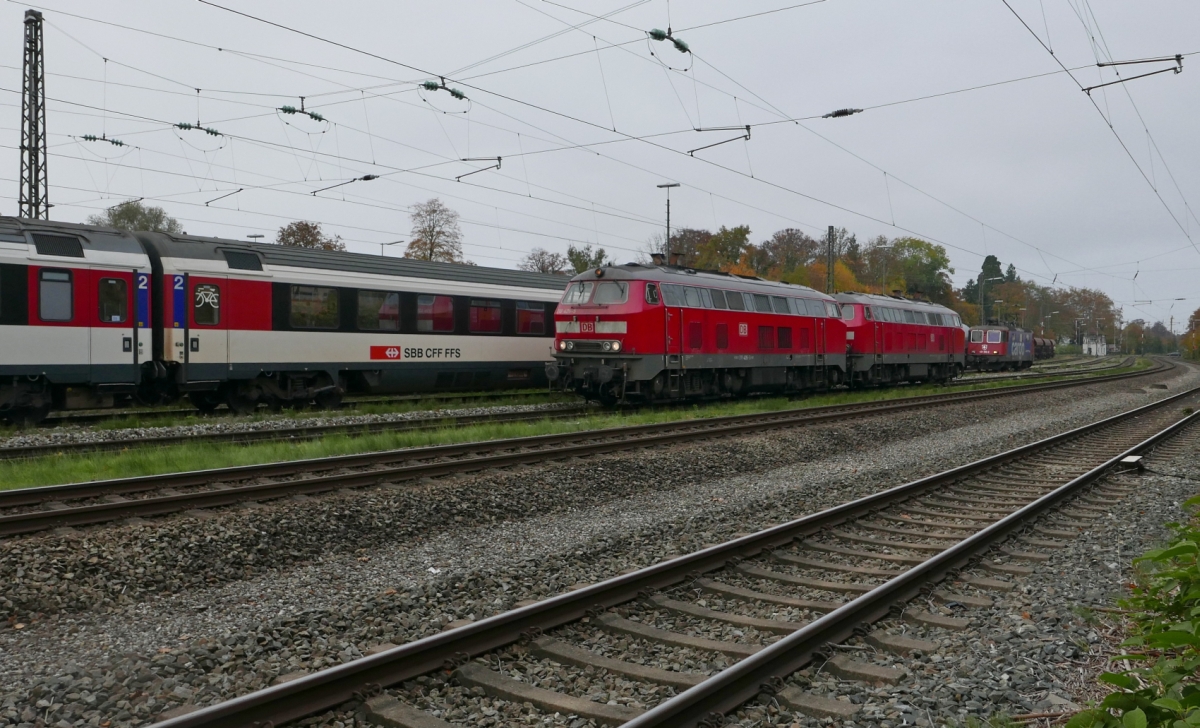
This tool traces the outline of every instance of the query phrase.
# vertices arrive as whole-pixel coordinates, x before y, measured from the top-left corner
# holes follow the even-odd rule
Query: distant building
[[[1084,355],[1099,356],[1107,355],[1108,351],[1108,347],[1106,339],[1103,335],[1084,335],[1082,341],[1082,351]]]

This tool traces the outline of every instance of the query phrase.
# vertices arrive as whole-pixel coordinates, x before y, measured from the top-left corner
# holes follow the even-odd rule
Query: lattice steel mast
[[[48,199],[47,154],[44,77],[43,18],[41,12],[30,9],[25,12],[24,25],[24,46],[21,155],[21,187],[19,201],[19,217],[48,220],[48,211],[51,206]]]

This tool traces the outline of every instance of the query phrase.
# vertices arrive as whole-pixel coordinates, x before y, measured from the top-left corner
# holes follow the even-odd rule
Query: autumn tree
[[[157,232],[179,234],[183,231],[180,223],[168,215],[162,207],[144,205],[141,201],[129,200],[108,208],[102,214],[89,216],[86,221],[89,225],[114,228],[130,231]]]
[[[284,246],[335,251],[345,251],[345,245],[337,235],[331,237],[323,233],[320,223],[304,221],[295,221],[279,229],[276,239],[276,243]]]
[[[411,235],[412,239],[404,253],[404,257],[431,261],[463,263],[462,234],[459,224],[459,214],[445,205],[436,197],[425,202],[414,205],[411,215],[412,226]]]
[[[697,258],[692,267],[708,270],[721,270],[726,266],[730,266],[739,262],[749,243],[750,228],[743,225],[731,229],[723,226],[704,243],[697,252]]]
[[[530,253],[526,255],[518,265],[519,270],[542,273],[561,274],[566,272],[572,268],[571,261],[564,255],[551,252],[541,248],[534,248]]]
[[[793,228],[786,228],[776,232],[768,239],[758,246],[766,258],[769,268],[763,272],[769,277],[776,277],[772,273],[777,269],[780,280],[789,274],[805,267],[811,263],[819,256],[821,248],[818,242],[803,232]]]
[[[578,248],[573,245],[568,246],[566,257],[570,267],[576,274],[605,265],[609,261],[606,251],[601,247],[593,251],[592,246],[588,244]]]

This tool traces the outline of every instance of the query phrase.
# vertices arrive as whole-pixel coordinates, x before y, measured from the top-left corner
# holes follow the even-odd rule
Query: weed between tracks
[[[453,426],[432,430],[356,435],[330,435],[318,440],[291,442],[284,441],[242,444],[216,443],[196,443],[154,448],[136,448],[113,452],[52,455],[31,460],[0,461],[0,489],[7,489],[149,475],[353,454],[385,450],[583,431],[627,425],[665,423],[688,419],[747,414],[874,401],[898,400],[918,396],[943,393],[947,390],[934,384],[891,389],[831,393],[797,401],[782,397],[763,397],[731,402],[704,403],[686,407],[644,410],[633,412],[608,412],[601,410],[573,419]],[[953,391],[979,391],[1024,385],[1028,382],[1011,380],[954,387]],[[1132,366],[1104,371],[1105,375],[1137,371],[1152,365],[1149,360],[1140,360]],[[1076,378],[1067,375],[1034,380],[1037,384]]]

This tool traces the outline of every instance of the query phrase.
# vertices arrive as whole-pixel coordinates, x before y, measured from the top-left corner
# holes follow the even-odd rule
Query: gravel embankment
[[[1079,389],[990,403],[960,405],[905,416],[826,426],[461,477],[414,487],[385,488],[219,513],[208,519],[172,517],[137,526],[114,526],[6,542],[0,560],[7,624],[0,628],[1,719],[20,724],[26,709],[72,726],[102,716],[114,726],[138,725],[181,703],[207,704],[267,685],[278,675],[337,664],[382,641],[403,642],[434,633],[453,619],[475,619],[507,609],[518,599],[537,599],[745,531],[810,512],[1098,418],[1199,383],[1200,375],[1190,369],[1159,376],[1172,390],[1144,390],[1146,382],[1099,385],[1084,399]]]
[[[127,428],[100,428],[72,425],[29,431],[15,431],[7,436],[0,434],[0,447],[21,447],[134,440],[150,438],[207,435],[268,431],[301,427],[317,427],[335,425],[357,425],[430,419],[439,419],[545,411],[575,407],[579,404],[556,402],[524,405],[505,405],[425,410],[380,414],[333,414],[303,417],[275,416],[264,419],[212,418],[208,421],[187,425]]]

